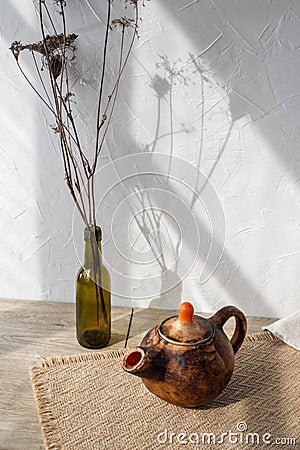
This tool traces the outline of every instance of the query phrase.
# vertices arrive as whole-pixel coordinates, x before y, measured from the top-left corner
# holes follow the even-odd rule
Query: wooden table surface
[[[0,353],[1,357],[0,372],[1,387],[0,396],[0,450],[31,450],[44,449],[29,376],[29,367],[35,365],[41,357],[46,357],[64,355],[73,355],[90,352],[79,345],[76,340],[75,331],[75,305],[70,303],[14,300],[0,299]],[[126,347],[132,347],[139,344],[146,331],[168,316],[176,314],[173,310],[149,309],[121,307],[112,307],[112,338],[110,344],[105,350],[124,347],[128,329],[130,336]],[[271,323],[277,319],[268,318],[248,317],[248,334],[261,331],[261,327]],[[225,327],[225,331],[230,335],[234,326],[234,320],[230,319]],[[129,328],[130,318],[133,310],[132,322]],[[202,316],[209,317],[208,313]]]

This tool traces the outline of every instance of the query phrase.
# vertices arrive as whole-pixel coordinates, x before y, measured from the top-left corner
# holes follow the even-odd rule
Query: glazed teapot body
[[[130,373],[140,376],[147,389],[154,394],[172,404],[185,407],[196,407],[207,403],[215,399],[223,390],[231,378],[234,367],[234,356],[243,342],[246,332],[246,318],[240,310],[233,306],[224,307],[208,320],[193,314],[193,308],[190,303],[186,302],[181,305],[178,316],[170,317],[147,332],[139,347],[132,350],[124,357],[122,364],[123,369]],[[224,323],[233,315],[236,319],[236,327],[231,342],[223,331]]]

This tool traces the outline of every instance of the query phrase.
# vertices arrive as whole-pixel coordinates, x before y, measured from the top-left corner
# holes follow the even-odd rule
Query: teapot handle
[[[235,330],[233,335],[231,339],[231,343],[235,354],[239,349],[242,344],[244,339],[246,335],[247,327],[247,321],[245,315],[239,309],[234,306],[225,306],[219,310],[216,314],[209,319],[209,320],[215,327],[222,328],[226,321],[231,317],[235,317],[236,323]]]

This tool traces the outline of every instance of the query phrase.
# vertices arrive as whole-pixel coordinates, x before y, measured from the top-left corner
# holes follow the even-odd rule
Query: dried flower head
[[[16,60],[18,60],[21,50],[21,48],[22,46],[20,41],[16,41],[12,42],[10,49],[12,52]]]
[[[74,42],[78,35],[72,34],[65,35],[63,33],[51,36],[47,35],[44,40],[43,40],[30,44],[23,45],[20,41],[14,41],[11,45],[10,49],[17,60],[22,50],[27,50],[40,53],[44,56],[51,55],[51,54],[55,55],[58,51],[62,51],[64,47],[73,49],[74,51],[75,47]]]
[[[119,25],[120,25],[125,28],[127,27],[131,27],[136,28],[134,27],[133,27],[133,23],[135,23],[135,19],[131,19],[126,17],[122,17],[120,18],[119,18],[112,20],[111,25],[111,27],[115,27]]]
[[[32,52],[36,52],[41,54],[44,58],[44,63],[49,69],[55,79],[60,75],[62,70],[63,64],[63,57],[66,53],[65,50],[71,50],[71,60],[74,56],[75,47],[74,42],[78,35],[72,34],[65,35],[62,33],[60,34],[51,36],[47,35],[44,40],[43,40],[30,44],[23,45],[20,41],[14,41],[11,45],[10,49],[12,52],[16,60],[18,60],[20,53],[24,50],[28,50]]]
[[[134,5],[136,8],[137,6],[137,5],[139,1],[140,0],[125,0],[125,4],[128,3]],[[142,5],[145,6],[145,0],[142,0]],[[151,0],[147,0],[149,1]]]

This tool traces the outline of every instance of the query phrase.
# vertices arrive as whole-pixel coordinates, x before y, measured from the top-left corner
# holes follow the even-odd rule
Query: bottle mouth
[[[95,236],[97,241],[101,241],[102,237],[102,231],[100,227],[98,226],[92,226],[90,229],[86,228],[85,227],[84,234],[84,240],[89,239]]]

